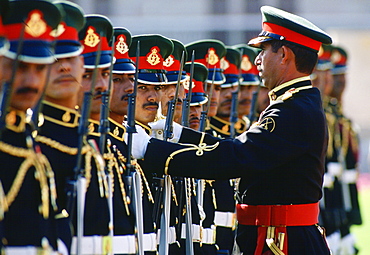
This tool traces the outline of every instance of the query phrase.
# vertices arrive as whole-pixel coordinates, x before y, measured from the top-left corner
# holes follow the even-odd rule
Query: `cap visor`
[[[254,38],[249,41],[248,44],[249,46],[253,47],[260,48],[261,43],[273,40],[273,38],[271,37],[264,36],[261,36]]]

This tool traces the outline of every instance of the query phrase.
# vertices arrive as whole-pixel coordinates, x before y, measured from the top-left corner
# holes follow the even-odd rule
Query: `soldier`
[[[135,156],[141,158],[145,156],[145,160],[152,169],[167,174],[190,176],[200,178],[226,179],[240,177],[237,208],[238,230],[236,240],[240,251],[244,254],[281,253],[288,254],[330,254],[321,230],[318,226],[319,201],[322,194],[322,180],[327,140],[326,124],[319,90],[312,87],[309,76],[316,64],[319,47],[322,43],[331,44],[331,37],[307,20],[293,14],[268,6],[261,7],[263,18],[263,30],[259,37],[251,40],[248,44],[263,49],[255,61],[264,85],[270,89],[271,103],[260,117],[259,121],[247,131],[235,139],[220,139],[184,128],[177,130],[173,137],[180,140],[178,144],[160,141],[145,135],[142,131],[135,138]],[[193,144],[183,144],[190,140]]]
[[[256,66],[254,62],[259,52],[256,48],[251,47],[245,44],[240,44],[233,46],[241,51],[242,55],[241,63],[240,67],[242,79],[240,83],[240,92],[238,109],[238,113],[240,120],[245,116],[249,117],[253,123],[259,117],[256,114],[256,107],[257,103],[256,101],[261,89],[260,86],[260,81],[258,75],[258,71]],[[257,95],[253,97],[254,93]]]
[[[161,35],[140,35],[132,37],[132,43],[129,52],[129,56],[136,63],[136,56],[138,41],[140,44],[140,54],[138,62],[138,83],[136,99],[135,120],[136,124],[144,128],[147,133],[150,134],[151,130],[149,123],[154,121],[158,114],[158,110],[161,94],[160,96],[160,91],[166,83],[167,79],[163,65],[165,60],[171,55],[174,47],[173,42],[169,39]],[[144,232],[147,234],[154,233],[159,228],[157,218],[159,209],[155,211],[157,204],[161,205],[161,201],[149,201],[148,198],[143,200],[144,202],[143,211],[150,215],[150,220],[144,222]],[[152,172],[147,172],[147,166],[145,161],[138,161],[143,170],[146,178],[150,186],[152,186],[153,194],[156,198],[155,185],[161,186],[154,181],[157,177],[160,179],[162,176],[153,175]],[[173,227],[170,231],[169,243],[176,243],[176,237]],[[156,241],[151,253],[155,254],[156,252]],[[147,196],[145,192],[143,197]]]
[[[42,1],[11,1],[8,6],[2,0],[1,10],[7,9],[7,14],[3,18],[4,30],[0,29],[9,41],[9,49],[3,52],[1,60],[2,107],[0,138],[0,162],[2,167],[0,173],[0,251],[4,254],[24,254],[55,253],[57,248],[57,236],[54,216],[57,209],[54,174],[48,160],[35,143],[32,136],[31,108],[35,106],[42,95],[46,83],[48,67],[54,60],[52,42],[54,38],[51,32],[56,29],[61,19],[61,15],[57,7],[50,2]],[[2,39],[3,46],[7,43]]]
[[[53,3],[62,10],[62,21],[54,32],[57,35],[55,49],[55,57],[57,61],[51,66],[50,75],[46,89],[43,103],[41,108],[43,121],[40,126],[38,134],[35,139],[39,143],[41,148],[49,159],[55,174],[57,193],[57,199],[58,211],[56,217],[57,221],[58,237],[63,242],[59,242],[58,249],[62,254],[68,254],[71,248],[72,236],[70,223],[72,210],[68,204],[73,197],[68,197],[66,191],[68,183],[73,181],[75,177],[76,158],[78,143],[78,133],[77,128],[79,121],[77,108],[77,97],[81,86],[82,76],[84,72],[82,52],[82,47],[78,39],[78,31],[84,26],[85,22],[83,11],[78,5],[65,1],[57,1]],[[63,160],[63,164],[59,163]]]
[[[348,58],[347,53],[343,48],[337,46],[332,49],[331,60],[334,66],[331,70],[333,77],[333,88],[329,94],[330,98],[329,105],[336,116],[336,120],[338,127],[339,137],[338,160],[341,166],[341,173],[340,178],[342,190],[343,204],[343,208],[346,214],[345,220],[342,220],[342,223],[340,227],[341,238],[340,247],[340,254],[345,255],[357,254],[358,250],[355,246],[355,240],[353,235],[350,231],[350,225],[362,225],[362,218],[360,212],[357,187],[358,170],[357,168],[359,151],[358,144],[358,139],[356,130],[350,119],[349,119],[343,114],[342,103],[342,98],[346,85],[347,59]]]
[[[174,50],[170,56],[164,61],[163,65],[166,71],[167,71],[166,76],[168,81],[161,91],[161,110],[162,110],[161,114],[167,116],[169,101],[175,98],[176,87],[178,79],[181,57],[184,51],[184,61],[186,61],[186,55],[187,53],[184,46],[179,40],[171,39],[174,45]],[[185,71],[183,71],[180,80],[180,86],[178,89],[178,96],[177,94],[178,101],[176,104],[174,115],[174,121],[181,124],[182,103],[185,93],[183,84],[188,78]]]

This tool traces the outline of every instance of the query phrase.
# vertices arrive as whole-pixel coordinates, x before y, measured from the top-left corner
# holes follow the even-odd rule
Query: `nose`
[[[97,75],[95,87],[95,91],[99,91],[103,92],[107,90],[108,88],[109,79],[104,78],[101,73]]]
[[[158,94],[158,92],[154,90],[154,87],[149,93],[148,97],[147,98],[148,101],[151,102],[157,102],[159,97]]]
[[[256,58],[254,62],[255,65],[260,65],[261,63],[260,53],[259,53]]]
[[[66,59],[58,59],[56,63],[57,65],[58,63],[58,71],[60,72],[69,73],[71,70],[71,66],[70,61],[69,61]]]

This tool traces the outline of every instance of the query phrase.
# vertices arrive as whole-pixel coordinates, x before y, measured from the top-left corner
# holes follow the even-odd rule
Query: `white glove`
[[[152,136],[159,139],[163,138],[164,129],[166,121],[166,118],[165,118],[155,122],[150,122],[149,125],[151,128],[152,132]],[[175,143],[177,143],[178,142],[181,136],[182,131],[183,127],[179,124],[175,122],[172,123],[173,127],[173,137],[168,140]]]
[[[340,242],[341,236],[340,238],[340,233],[341,232],[337,231],[327,236],[326,235],[326,240],[330,250],[333,255],[337,255],[339,254]]]
[[[355,247],[354,249],[355,243],[355,239],[353,235],[352,234],[348,234],[342,238],[340,242],[340,250],[339,254],[342,255],[354,255],[355,253]]]
[[[132,156],[137,159],[141,159],[144,158],[148,143],[151,138],[140,125],[135,125],[135,126],[137,133],[133,133],[132,136]],[[124,135],[125,142],[126,140],[126,143],[128,139],[128,135],[127,131]]]

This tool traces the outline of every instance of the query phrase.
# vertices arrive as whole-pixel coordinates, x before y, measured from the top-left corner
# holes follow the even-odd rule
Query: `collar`
[[[271,90],[268,94],[270,99],[270,103],[274,101],[283,100],[285,100],[289,98],[295,93],[299,92],[300,90],[312,88],[311,79],[310,81],[310,76],[303,76],[305,77],[300,77],[284,83],[278,86]]]
[[[77,110],[68,108],[63,106],[46,101],[43,101],[42,113],[45,120],[55,123],[62,126],[69,127],[74,128],[72,127],[77,127],[79,124],[79,116],[80,116]]]
[[[121,124],[117,122],[110,118],[108,118],[109,122],[109,127],[110,129],[109,134],[114,138],[120,141],[124,141],[124,135],[126,132],[126,131],[125,127]]]
[[[15,132],[20,133],[25,131],[27,122],[27,117],[25,112],[14,110],[10,110],[12,111],[8,112],[5,118],[6,126],[6,128]]]
[[[143,128],[148,135],[151,135],[152,132],[150,126],[148,126],[136,120],[135,119],[135,123]]]

